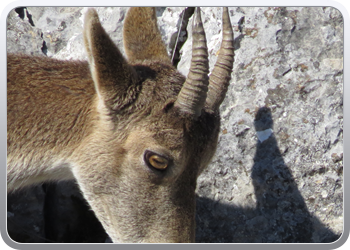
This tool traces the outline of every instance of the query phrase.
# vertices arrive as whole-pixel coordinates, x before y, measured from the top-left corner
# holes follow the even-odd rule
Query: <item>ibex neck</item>
[[[30,57],[22,55],[8,55],[7,112],[8,136],[7,145],[9,154],[7,161],[9,190],[19,182],[23,185],[44,181],[55,176],[56,179],[72,178],[68,169],[70,163],[62,159],[67,159],[72,152],[91,131],[91,123],[92,105],[95,95],[94,88],[87,62],[64,62],[48,58]]]

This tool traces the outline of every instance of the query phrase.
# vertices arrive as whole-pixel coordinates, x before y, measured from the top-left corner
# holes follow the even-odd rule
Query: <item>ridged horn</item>
[[[205,105],[206,109],[214,112],[218,109],[225,97],[231,77],[234,59],[234,41],[233,32],[231,24],[227,7],[223,7],[222,22],[223,30],[222,41],[217,60],[210,76],[209,77],[209,86],[208,93]]]
[[[195,12],[195,16],[193,21],[192,38],[192,55],[191,64],[188,75],[184,84],[178,96],[174,106],[179,108],[183,112],[191,114],[196,118],[201,115],[201,111],[204,106],[207,94],[209,81],[208,76],[209,71],[208,54],[207,46],[206,42],[206,38],[200,13],[200,8],[196,6]]]

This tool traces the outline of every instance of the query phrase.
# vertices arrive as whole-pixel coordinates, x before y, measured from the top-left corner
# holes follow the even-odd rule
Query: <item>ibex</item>
[[[94,9],[88,9],[84,24],[84,42],[89,62],[55,60],[51,58],[9,54],[7,68],[7,175],[8,191],[13,191],[26,186],[38,183],[75,178],[83,195],[113,241],[118,242],[195,242],[195,191],[197,177],[208,164],[216,149],[220,123],[219,108],[227,90],[234,61],[233,33],[227,8],[223,10],[223,39],[216,64],[209,78],[208,54],[205,35],[199,9],[196,7],[193,28],[192,61],[187,78],[180,74],[172,64],[161,38],[154,9],[134,7],[129,10],[126,17],[123,31],[126,59],[105,32]]]

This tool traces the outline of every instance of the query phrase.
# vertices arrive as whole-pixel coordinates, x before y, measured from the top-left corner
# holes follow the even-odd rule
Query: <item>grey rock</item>
[[[42,55],[43,40],[41,36],[41,31],[32,26],[28,18],[25,10],[22,11],[18,10],[21,14],[21,18],[15,11],[11,11],[8,16],[7,21],[7,52],[18,53],[25,53],[33,55]]]
[[[343,224],[343,22],[341,12],[331,7],[230,7],[229,11],[235,38],[235,61],[228,93],[221,107],[221,130],[217,151],[210,165],[199,178],[197,187],[196,242],[333,242],[342,234]],[[85,8],[29,8],[24,10],[25,14],[22,20],[14,10],[10,13],[7,22],[7,52],[19,52],[65,59],[86,59],[81,35]],[[73,230],[81,221],[72,219],[69,214],[83,213],[88,217],[85,227],[98,228],[98,223],[83,208],[84,201],[74,184],[59,184],[55,187],[46,187],[46,193],[40,188],[16,198],[9,196],[8,220],[16,220],[17,226],[10,224],[8,230],[15,233],[21,227],[41,237],[31,237],[21,234],[9,234],[19,242],[39,242],[51,232],[45,232],[43,225],[50,220],[50,213],[57,213],[62,223],[52,222],[51,230],[56,230],[56,242],[86,241]],[[169,55],[176,54],[178,62],[177,67],[184,75],[188,73],[191,55],[192,8],[157,8],[158,21],[163,38],[166,42]],[[216,55],[221,42],[221,8],[201,8],[208,45],[211,70],[216,60]],[[123,21],[128,8],[97,8],[102,24],[122,51],[122,31]],[[63,204],[60,209],[43,209],[44,198]],[[98,237],[89,240],[97,242],[109,242],[105,234],[90,231]]]
[[[200,177],[197,191],[198,195],[224,204],[235,213],[245,207],[251,208],[249,217],[241,223],[239,216],[225,216],[222,220],[235,225],[240,225],[243,231],[257,237],[243,236],[234,229],[227,229],[227,235],[220,238],[218,242],[320,242],[333,241],[342,233],[343,221],[342,190],[343,116],[343,23],[341,13],[332,8],[240,8],[230,8],[232,26],[235,32],[235,60],[231,83],[226,97],[221,107],[222,119],[222,129],[216,154],[209,168]],[[251,222],[257,220],[263,221],[262,216],[269,221],[263,228],[253,228]],[[268,130],[274,131],[267,140],[258,141],[259,133]],[[208,234],[204,231],[197,235],[198,242],[205,242]],[[218,196],[228,186],[235,187],[233,192]],[[219,15],[214,7],[208,16],[208,20]],[[185,43],[183,54],[189,54]],[[214,223],[215,218],[208,220],[209,225]],[[217,237],[211,242],[217,242]],[[196,225],[202,227],[201,222]]]

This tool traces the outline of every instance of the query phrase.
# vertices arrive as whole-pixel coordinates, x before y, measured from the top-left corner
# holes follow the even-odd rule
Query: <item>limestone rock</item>
[[[197,241],[206,242],[210,234],[211,242],[320,242],[334,241],[342,232],[343,205],[342,201],[343,189],[342,159],[343,149],[343,22],[341,13],[332,8],[270,8],[230,8],[231,20],[235,35],[235,60],[231,83],[226,97],[221,107],[222,125],[217,152],[210,166],[199,178],[197,192],[201,200],[211,205],[205,209],[224,211],[208,219],[209,213],[200,213],[205,205],[199,202],[197,217],[198,225]],[[204,7],[206,27],[218,30],[209,32],[208,41],[209,51],[216,46],[218,38],[214,34],[220,33],[220,25],[216,28],[213,24],[220,16],[220,10],[214,8],[206,11]],[[257,139],[267,131],[270,136],[262,141]],[[183,48],[183,54],[190,54],[186,43]],[[214,232],[222,230],[227,233],[218,235]],[[213,59],[217,49],[210,52]]]

